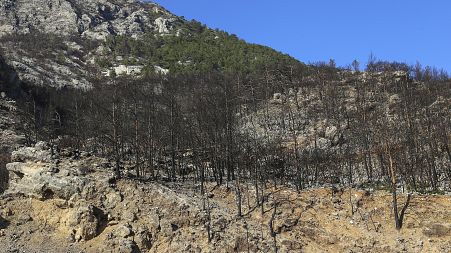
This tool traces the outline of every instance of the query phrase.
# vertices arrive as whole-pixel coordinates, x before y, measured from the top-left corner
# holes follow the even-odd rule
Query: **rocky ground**
[[[235,192],[229,188],[207,185],[207,195],[202,199],[195,184],[169,185],[125,179],[117,180],[111,172],[110,164],[105,160],[83,153],[51,150],[47,144],[41,142],[32,147],[18,149],[12,153],[12,162],[7,165],[10,176],[9,188],[0,198],[0,252],[274,252],[275,245],[279,252],[450,252],[451,246],[451,196],[428,196],[414,195],[406,215],[402,231],[395,230],[390,207],[392,198],[388,192],[330,188],[322,188],[307,190],[298,193],[288,188],[266,189],[267,201],[263,208],[257,207],[251,188],[243,197],[243,218],[236,218]],[[276,244],[269,230],[270,217],[274,217],[273,225]]]

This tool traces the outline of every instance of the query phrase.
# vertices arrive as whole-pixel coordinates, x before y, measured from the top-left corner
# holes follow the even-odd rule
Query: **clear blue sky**
[[[379,0],[375,1],[365,0],[281,0],[277,1],[261,0],[154,0],[170,11],[189,20],[195,19],[213,28],[218,28],[237,35],[241,38],[249,42],[266,45],[290,55],[306,63],[322,60],[327,61],[331,58],[335,59],[338,65],[345,65],[351,63],[353,59],[357,59],[364,65],[367,61],[368,57],[371,52],[379,59],[401,61],[413,64],[418,60],[424,65],[431,65],[451,71],[451,0]]]

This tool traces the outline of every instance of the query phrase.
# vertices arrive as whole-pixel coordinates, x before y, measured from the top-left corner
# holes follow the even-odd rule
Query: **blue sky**
[[[279,51],[286,53],[306,63],[322,60],[327,61],[332,58],[336,60],[338,65],[348,65],[354,58],[365,64],[371,52],[379,59],[401,61],[413,64],[418,60],[424,65],[431,65],[451,71],[451,0],[379,0],[375,1],[365,0],[311,0],[307,1],[299,0],[281,0],[277,1],[261,0],[230,0],[226,1],[204,0],[154,0],[168,10],[187,19],[195,19],[213,28],[218,28],[237,35],[246,41],[269,46]]]

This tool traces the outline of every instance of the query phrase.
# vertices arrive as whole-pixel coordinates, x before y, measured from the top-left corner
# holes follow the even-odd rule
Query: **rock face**
[[[171,22],[172,23],[177,20],[174,18],[166,19],[162,17],[158,17],[154,22],[156,30],[161,34],[169,34],[172,28]]]
[[[92,86],[88,79],[88,74],[87,70],[89,66],[82,58],[72,57],[67,57],[70,50],[57,49],[53,49],[53,57],[43,57],[38,55],[33,52],[26,49],[30,47],[30,45],[23,45],[24,49],[20,48],[20,42],[17,47],[13,41],[9,40],[2,43],[3,54],[9,66],[15,71],[21,82],[34,86],[39,86],[41,87],[48,86],[60,88],[65,87],[74,87],[85,90],[90,88]],[[38,36],[31,36],[30,40],[39,40]],[[55,55],[59,55],[60,59],[55,59]],[[78,51],[83,54],[85,52]],[[53,43],[49,41],[48,43]]]
[[[6,165],[6,169],[8,170],[10,179],[8,193],[21,194],[36,197],[40,199],[46,199],[55,197],[63,199],[68,199],[75,194],[80,192],[85,184],[85,180],[80,177],[80,168],[77,166],[61,166],[57,160],[53,160],[50,149],[47,144],[41,142],[32,147],[23,147],[16,151],[12,152],[12,162]]]
[[[171,23],[177,21],[174,17],[162,8],[153,3],[144,4],[137,1],[130,1],[120,0],[118,1],[106,0],[19,0],[15,1],[9,0],[0,0],[0,36],[10,33],[28,33],[33,30],[37,30],[46,33],[52,33],[62,35],[71,35],[76,34],[90,38],[97,39],[105,39],[107,35],[114,34],[136,36],[146,31],[155,31],[161,33],[169,33],[172,27]],[[160,15],[156,19],[155,15]]]
[[[76,23],[77,19],[76,13],[72,11],[72,7],[69,1],[41,1],[37,0],[27,1],[13,1],[8,0],[0,2],[0,21],[1,23],[0,32],[4,34],[14,32],[26,33],[35,28],[45,30],[51,32],[61,32],[67,34],[77,29]],[[52,15],[47,15],[51,12],[55,13]],[[48,17],[45,22],[41,22],[47,17]]]
[[[177,34],[177,24],[184,21],[170,13],[158,5],[153,3],[129,0],[0,0],[0,60],[4,59],[5,63],[12,69],[21,81],[29,85],[45,87],[49,86],[58,88],[73,87],[86,90],[92,87],[91,77],[102,72],[94,63],[99,49],[98,45],[110,35],[122,35],[136,38],[146,33],[153,33],[157,35]],[[141,70],[132,69],[132,72],[140,72]],[[0,92],[4,91],[0,86]]]

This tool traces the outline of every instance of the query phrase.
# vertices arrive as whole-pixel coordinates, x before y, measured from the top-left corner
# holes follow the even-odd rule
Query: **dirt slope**
[[[122,200],[108,208],[100,203],[105,196],[101,192],[93,194],[94,199],[70,201],[54,199],[42,200],[30,198],[3,198],[0,203],[2,208],[2,228],[0,235],[1,252],[249,252],[274,252],[274,244],[269,232],[269,221],[273,214],[273,200],[279,201],[274,221],[278,252],[451,252],[451,196],[414,196],[412,203],[407,212],[403,229],[399,232],[394,229],[390,207],[392,197],[386,192],[379,191],[373,192],[350,190],[315,189],[297,193],[288,189],[267,190],[269,197],[262,214],[261,208],[252,208],[256,205],[252,196],[249,200],[250,209],[248,209],[246,196],[244,200],[244,218],[236,218],[234,192],[224,187],[211,187],[205,204],[211,208],[211,243],[208,242],[207,227],[208,216],[202,209],[202,200],[197,193],[188,189],[176,190],[158,184],[140,183],[128,180],[121,180],[113,186]],[[75,240],[73,236],[73,229],[67,221],[82,203],[97,206],[104,212],[105,220],[99,219],[100,229],[94,237]],[[350,195],[354,206],[355,215],[351,215]],[[77,221],[81,224],[88,222],[83,216]]]

